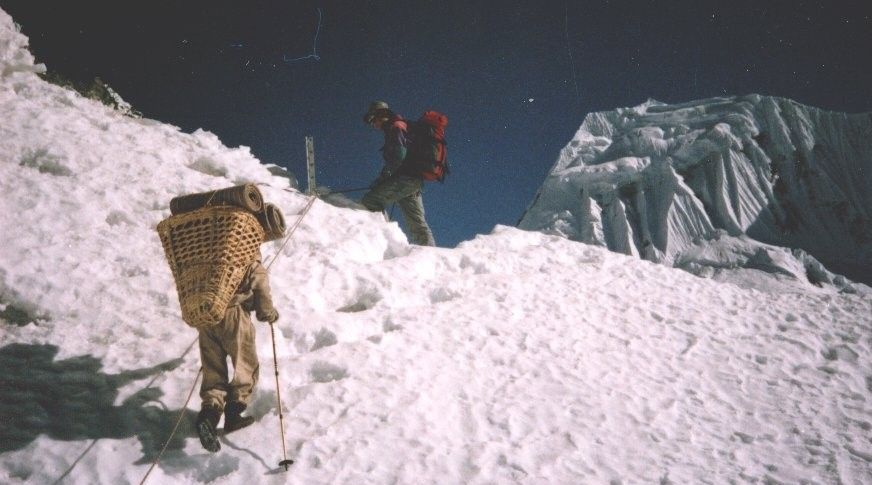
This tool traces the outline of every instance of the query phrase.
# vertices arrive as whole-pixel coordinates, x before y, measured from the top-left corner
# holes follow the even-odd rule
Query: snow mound
[[[548,232],[664,264],[685,267],[708,266],[711,274],[721,274],[725,268],[753,269],[740,254],[772,251],[769,245],[803,249],[804,253],[796,258],[774,258],[774,264],[755,268],[776,275],[797,274],[792,265],[806,268],[798,274],[815,273],[814,279],[798,278],[796,282],[834,285],[850,289],[845,280],[821,268],[820,260],[835,271],[868,283],[872,272],[872,114],[851,115],[824,111],[785,99],[752,95],[741,97],[716,98],[674,105],[650,101],[638,107],[588,115],[571,142],[563,149],[554,167],[519,223],[520,228]],[[690,261],[701,251],[700,246],[715,245],[706,258]],[[731,245],[718,244],[724,233],[732,238]]]
[[[45,66],[41,64],[34,64],[34,58],[27,47],[28,43],[27,37],[20,33],[18,25],[14,23],[7,13],[0,9],[0,22],[2,25],[3,32],[0,38],[0,77],[7,78],[17,72],[45,72]]]
[[[166,441],[178,415],[184,419],[148,483],[434,484],[717,483],[870,483],[872,402],[872,295],[828,292],[764,292],[721,283],[556,236],[502,227],[451,249],[410,247],[398,227],[369,212],[338,207],[316,200],[306,217],[299,219],[309,199],[290,187],[289,175],[256,161],[245,147],[228,148],[207,131],[187,134],[154,120],[135,119],[41,80],[29,68],[26,42],[0,10],[0,51],[18,67],[0,80],[0,366],[0,483],[138,484]],[[221,453],[205,453],[191,428],[199,399],[184,404],[200,364],[194,344],[197,333],[181,322],[175,288],[155,230],[172,196],[244,183],[256,183],[298,229],[286,247],[277,242],[264,245],[279,319],[275,344],[288,453],[296,462],[287,474],[276,466],[282,456],[269,327],[257,323],[257,343],[263,371],[250,411],[257,423],[221,439]],[[770,264],[763,256],[749,254],[755,265]],[[711,257],[701,250],[694,261]]]

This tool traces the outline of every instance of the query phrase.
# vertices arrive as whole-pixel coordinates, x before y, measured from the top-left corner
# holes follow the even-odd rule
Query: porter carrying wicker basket
[[[167,218],[158,224],[157,229],[176,283],[183,319],[189,325],[195,328],[217,324],[223,317],[226,309],[249,265],[260,256],[259,249],[264,239],[264,231],[254,214],[237,208],[225,206],[211,206]]]

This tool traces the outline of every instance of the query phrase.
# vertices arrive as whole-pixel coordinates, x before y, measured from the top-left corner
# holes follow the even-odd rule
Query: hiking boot
[[[248,416],[241,416],[241,413],[247,408],[246,404],[239,402],[231,402],[226,405],[224,412],[225,416],[224,430],[225,434],[249,426],[255,421],[254,417]]]
[[[196,429],[201,443],[204,448],[211,452],[216,452],[220,450],[220,444],[218,440],[217,426],[221,416],[221,412],[218,408],[209,406],[202,408],[198,415],[196,422]]]

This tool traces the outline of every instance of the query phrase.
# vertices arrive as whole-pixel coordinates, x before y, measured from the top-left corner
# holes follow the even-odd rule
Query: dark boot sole
[[[201,444],[205,449],[211,452],[216,452],[220,450],[220,443],[218,439],[217,429],[208,422],[204,421],[197,423],[196,427]]]
[[[242,417],[237,421],[233,421],[229,423],[225,420],[224,434],[227,434],[246,427],[254,423],[255,419],[252,417],[248,416],[246,417]]]

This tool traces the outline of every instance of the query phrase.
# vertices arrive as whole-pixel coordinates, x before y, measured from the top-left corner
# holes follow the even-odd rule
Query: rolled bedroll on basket
[[[171,215],[184,214],[208,206],[216,206],[227,205],[240,208],[256,214],[262,211],[264,205],[263,196],[255,184],[246,184],[219,190],[185,195],[173,198],[170,202]]]
[[[255,215],[265,231],[265,241],[271,241],[282,238],[285,234],[286,228],[285,220],[281,211],[277,206],[271,203],[266,203],[262,212]]]

